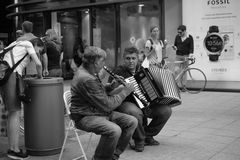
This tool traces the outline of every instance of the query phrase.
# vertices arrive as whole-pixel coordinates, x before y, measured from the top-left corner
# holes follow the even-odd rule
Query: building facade
[[[107,65],[111,68],[121,63],[122,59],[122,54],[125,47],[132,45],[136,46],[141,51],[143,48],[145,40],[149,37],[150,31],[150,27],[154,25],[159,25],[160,29],[160,35],[161,39],[171,39],[172,42],[176,34],[169,30],[172,30],[176,31],[177,26],[181,23],[181,0],[120,0],[40,0],[15,0],[14,3],[6,7],[12,12],[6,16],[11,18],[14,23],[16,30],[21,28],[21,24],[24,20],[28,20],[34,23],[34,27],[33,32],[36,36],[43,37],[47,29],[53,28],[62,39],[64,48],[63,51],[64,67],[67,75],[69,64],[72,59],[74,46],[77,39],[81,38],[86,45],[92,45],[100,47],[107,52]],[[168,32],[172,34],[172,35],[165,36]]]

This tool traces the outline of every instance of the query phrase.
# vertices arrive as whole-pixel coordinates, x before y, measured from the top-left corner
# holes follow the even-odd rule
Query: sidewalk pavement
[[[160,146],[146,146],[144,151],[139,153],[132,150],[128,147],[125,152],[121,155],[120,160],[240,160],[240,102],[239,93],[227,92],[202,92],[198,94],[191,94],[184,92],[182,95],[182,104],[174,108],[172,115],[160,134],[154,138],[160,142]],[[79,150],[76,139],[72,136],[70,136],[67,142],[67,146],[64,152],[63,159],[65,160],[69,160],[79,155]],[[87,158],[90,160],[93,154],[99,139],[98,135],[93,134],[90,144],[87,151]],[[8,160],[5,154],[7,147],[7,138],[0,137],[0,160]],[[59,154],[56,155],[48,156],[30,156],[29,160],[58,160]],[[86,133],[87,134],[81,134],[80,138],[86,151],[88,139],[90,134]],[[69,83],[67,82],[64,87],[64,90],[69,89]],[[24,144],[23,135],[20,138],[22,147]]]

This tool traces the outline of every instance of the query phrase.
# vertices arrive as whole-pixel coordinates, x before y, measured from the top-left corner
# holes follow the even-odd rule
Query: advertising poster
[[[194,52],[196,59],[196,63],[191,67],[196,67],[203,70],[207,77],[208,81],[240,81],[240,10],[239,8],[240,4],[240,0],[183,0],[183,22],[187,27],[187,32],[193,36],[194,40]],[[213,34],[210,36],[208,35]]]

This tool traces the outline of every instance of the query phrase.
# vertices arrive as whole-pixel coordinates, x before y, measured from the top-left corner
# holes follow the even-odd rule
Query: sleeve
[[[27,53],[30,55],[36,54],[36,52],[31,42],[27,41],[22,42],[24,43]]]
[[[174,42],[174,46],[177,46],[177,37],[176,35]]]
[[[83,85],[83,91],[85,94],[87,100],[91,105],[104,111],[107,112],[111,111],[117,108],[127,96],[125,93],[126,92],[121,92],[118,94],[112,95],[108,95],[105,90],[101,83],[100,83],[96,80],[90,79],[92,80],[87,80]]]
[[[194,41],[192,36],[190,34],[190,48],[189,53],[194,53]]]

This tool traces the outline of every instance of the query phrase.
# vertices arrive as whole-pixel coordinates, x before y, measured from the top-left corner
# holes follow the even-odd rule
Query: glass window
[[[52,15],[52,24],[53,28],[54,28],[60,32],[64,46],[64,59],[70,59],[72,58],[74,53],[73,52],[75,43],[77,43],[77,40],[81,39],[84,43],[84,47],[85,46],[90,44],[90,31],[89,26],[90,28],[89,21],[89,9],[82,9],[80,10],[62,11],[57,13],[57,19],[55,22],[54,17],[53,13]]]
[[[86,46],[90,44],[90,30],[89,9],[84,9],[64,11],[57,12],[57,14],[52,13],[51,19],[52,21],[52,27],[60,34],[62,38],[63,48],[63,67],[62,65],[63,71],[63,77],[66,79],[71,79],[73,75],[73,71],[75,71],[80,64],[81,66],[81,57],[83,53]]]
[[[116,34],[115,27],[115,11],[114,6],[110,5],[111,6],[107,6],[95,8],[93,10],[93,45],[96,46],[97,46],[105,50],[107,54],[106,64],[108,67],[113,68],[115,65],[115,32]]]
[[[41,13],[34,13],[36,14],[32,14],[26,15],[24,16],[24,20],[27,20],[32,22],[33,24],[33,31],[34,35],[38,37],[42,37],[44,35],[45,31],[43,30],[44,28],[44,21],[43,14]],[[20,28],[21,26],[21,24],[20,23],[19,29],[22,29]]]
[[[149,0],[151,1],[138,2],[122,4],[120,7],[120,19],[121,41],[121,53],[123,53],[125,47],[132,46],[136,46],[139,50],[140,52],[144,50],[145,41],[147,40],[150,35],[150,27],[153,25],[159,25],[160,14],[160,10],[159,1],[157,0]],[[121,63],[122,59],[122,54],[118,56],[119,63]]]

